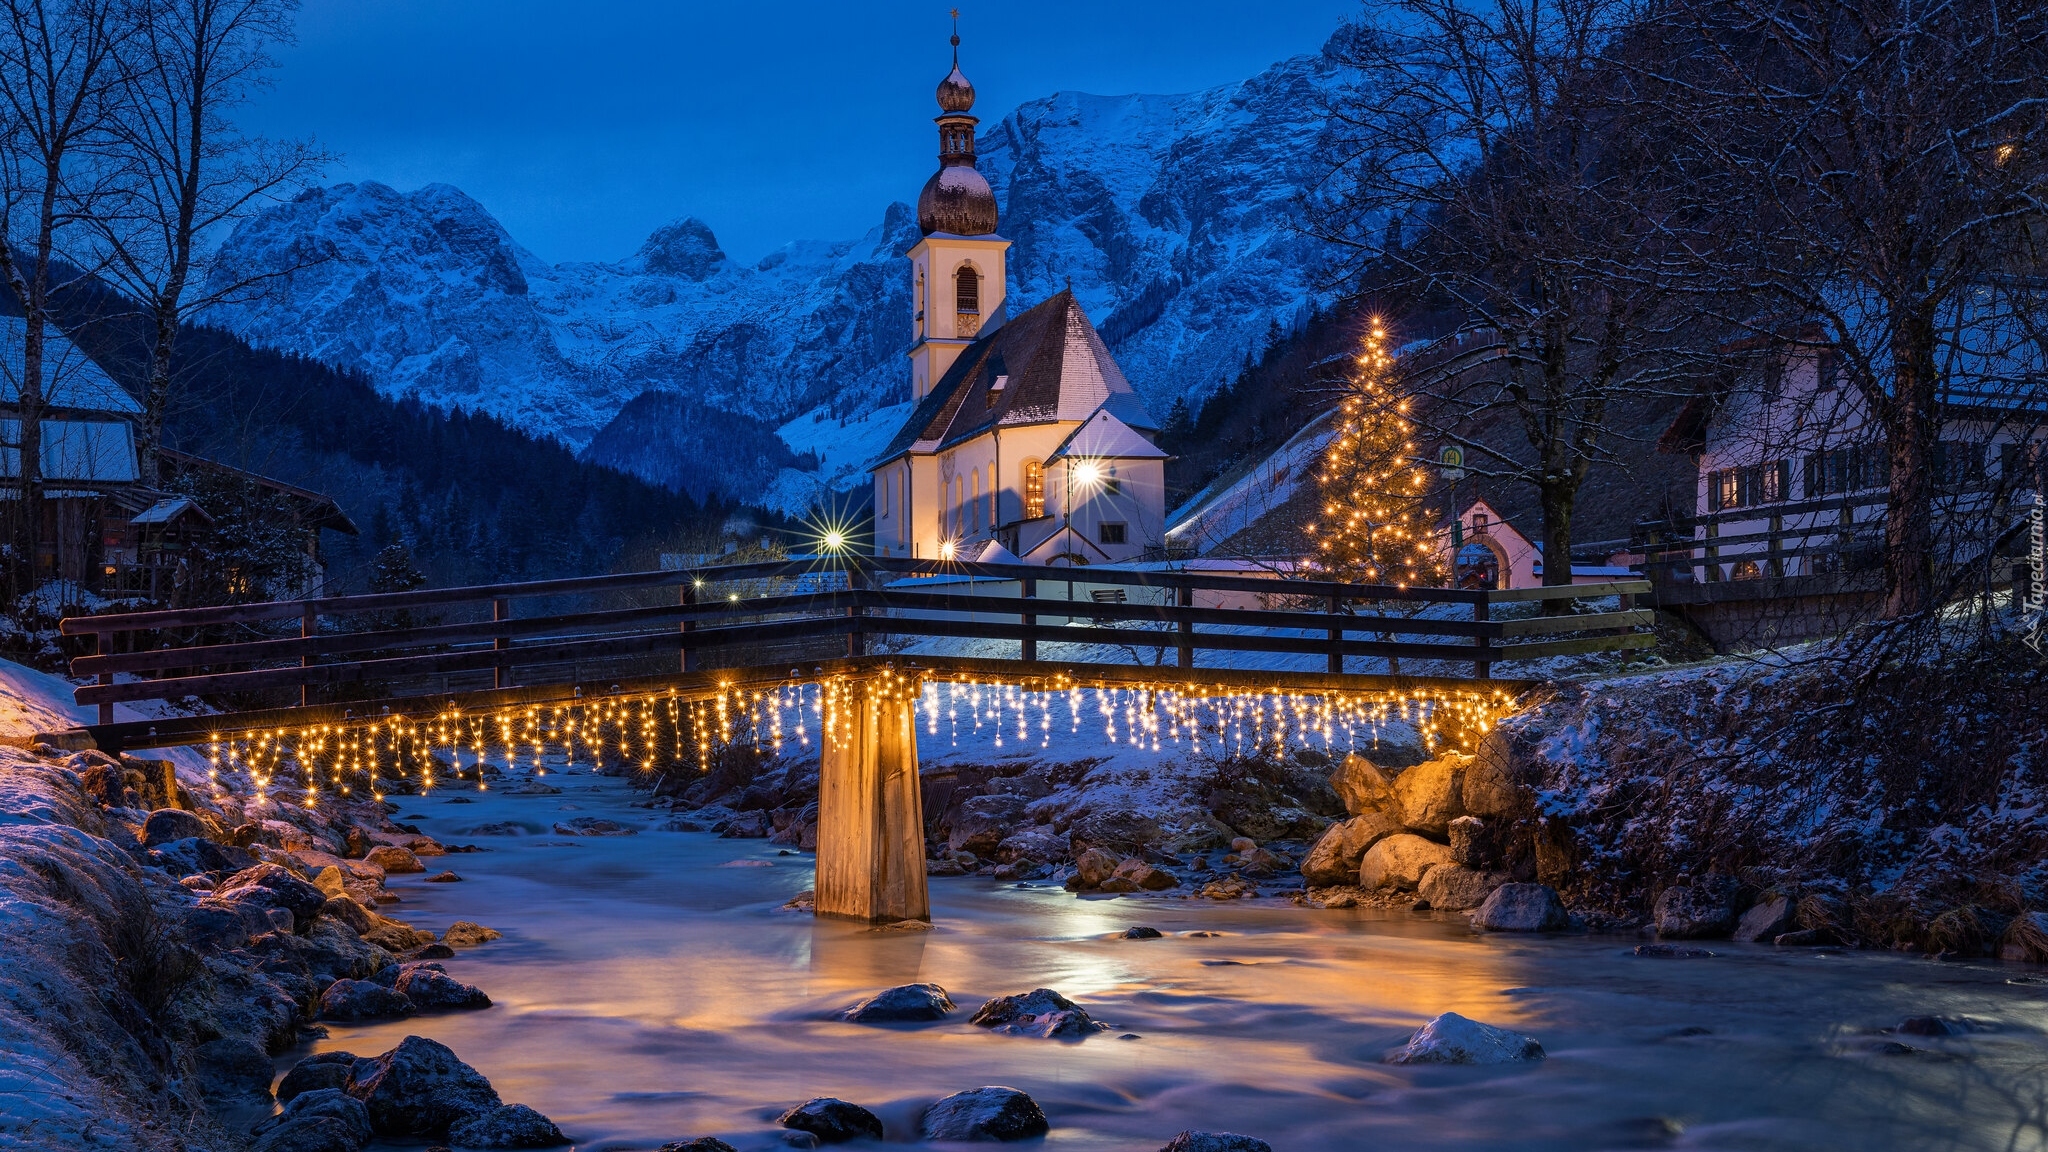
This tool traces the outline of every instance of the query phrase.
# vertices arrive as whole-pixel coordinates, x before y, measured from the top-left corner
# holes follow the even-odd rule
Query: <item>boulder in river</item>
[[[452,1144],[465,1148],[496,1150],[501,1149],[533,1149],[554,1147],[568,1143],[568,1139],[551,1120],[524,1104],[508,1104],[474,1114],[451,1125],[447,1137]]]
[[[1177,887],[1181,881],[1170,872],[1156,867],[1136,856],[1121,861],[1111,879],[1127,880],[1136,890],[1149,891],[1159,891]]]
[[[1054,990],[1041,988],[1025,994],[998,997],[985,1002],[971,1019],[970,1023],[1002,1033],[1040,1038],[1079,1039],[1104,1029],[1108,1026],[1094,1021],[1086,1011]]]
[[[1410,830],[1439,838],[1447,837],[1449,821],[1466,814],[1462,799],[1462,781],[1470,757],[1457,753],[1446,753],[1439,757],[1407,769],[1394,781],[1394,790],[1403,822]]]
[[[195,813],[175,808],[164,808],[151,812],[145,822],[141,834],[141,841],[144,847],[157,847],[176,841],[190,838],[209,839],[214,833],[205,820]]]
[[[938,984],[926,982],[892,987],[856,1003],[842,1014],[842,1020],[857,1023],[928,1022],[942,1019],[956,1008],[945,989]]]
[[[1764,895],[1740,917],[1733,933],[1733,939],[1739,942],[1754,942],[1771,939],[1795,929],[1796,907],[1789,895],[1772,892]]]
[[[257,1152],[326,1152],[331,1149],[353,1152],[362,1148],[373,1136],[367,1112],[363,1104],[340,1089],[330,1087],[300,1093],[292,1097],[281,1112],[258,1123],[251,1131]]]
[[[1387,1062],[1397,1064],[1500,1064],[1543,1059],[1546,1053],[1535,1039],[1505,1029],[1471,1020],[1456,1013],[1443,1013],[1416,1032],[1402,1049],[1387,1057]]]
[[[1731,884],[1706,881],[1698,884],[1669,887],[1660,893],[1654,907],[1654,918],[1659,936],[1668,939],[1688,939],[1726,936],[1736,925],[1737,916]]]
[[[636,834],[638,830],[619,822],[599,817],[585,816],[557,822],[553,826],[554,832],[561,835],[582,836],[619,836]]]
[[[1424,873],[1434,866],[1451,864],[1450,851],[1445,846],[1409,833],[1400,833],[1377,841],[1363,855],[1357,880],[1358,886],[1365,889],[1388,888],[1415,890],[1419,885]]]
[[[287,1072],[276,1088],[276,1098],[282,1102],[288,1102],[305,1093],[325,1089],[346,1089],[358,1058],[352,1054],[344,1051],[330,1051],[303,1058]]]
[[[339,1022],[352,1022],[408,1017],[416,1011],[416,1006],[408,997],[394,989],[366,980],[341,979],[334,982],[321,995],[318,1007],[318,1017],[323,1020]]]
[[[1351,752],[1330,775],[1329,782],[1349,813],[1356,815],[1387,810],[1398,810],[1393,787],[1394,774],[1359,753]]]
[[[813,1134],[822,1143],[838,1143],[868,1137],[879,1140],[884,1136],[883,1126],[879,1118],[863,1107],[838,1098],[818,1097],[790,1109],[777,1119],[786,1128]]]
[[[715,1137],[700,1137],[692,1139],[671,1142],[661,1146],[656,1152],[738,1152],[733,1146]]]
[[[1326,887],[1357,884],[1362,857],[1377,842],[1403,831],[1403,823],[1388,811],[1370,811],[1332,824],[1313,845],[1299,866],[1304,880],[1310,886]]]
[[[1050,1126],[1042,1110],[1027,1094],[1009,1087],[987,1086],[944,1097],[926,1109],[921,1121],[921,1134],[927,1140],[966,1141],[1015,1141],[1043,1136],[1049,1132]]]
[[[450,870],[426,878],[425,882],[432,883],[446,883],[461,882],[464,878]]]
[[[442,937],[442,942],[453,948],[462,948],[473,947],[501,938],[502,933],[469,921],[457,921],[449,927]]]
[[[1418,887],[1418,895],[1436,911],[1462,911],[1481,907],[1494,890],[1512,881],[1511,873],[1479,871],[1454,863],[1433,866],[1424,875]]]
[[[490,997],[474,985],[463,983],[449,976],[435,964],[410,964],[404,966],[393,987],[421,1011],[485,1009],[493,1005]]]
[[[1095,889],[1113,876],[1120,862],[1119,858],[1102,849],[1090,848],[1080,853],[1076,859],[1074,872],[1068,887],[1081,890]]]
[[[445,1045],[420,1036],[408,1036],[396,1047],[372,1059],[358,1063],[348,1091],[366,1105],[374,1131],[381,1137],[411,1137],[438,1140],[448,1136],[451,1126],[476,1115],[493,1112],[503,1103],[487,1079],[461,1060]]]
[[[1263,1140],[1234,1133],[1219,1133],[1189,1130],[1179,1134],[1161,1148],[1159,1152],[1272,1152],[1271,1146]]]
[[[1132,926],[1120,934],[1121,938],[1138,940],[1155,939],[1160,939],[1163,935],[1158,929],[1147,926]]]
[[[408,874],[425,872],[425,867],[411,850],[393,845],[377,845],[368,852],[365,858],[368,862],[381,868],[388,874]]]
[[[1570,918],[1555,890],[1548,885],[1528,883],[1508,883],[1497,888],[1487,898],[1473,918],[1474,926],[1487,931],[1510,932],[1562,931],[1570,927]]]

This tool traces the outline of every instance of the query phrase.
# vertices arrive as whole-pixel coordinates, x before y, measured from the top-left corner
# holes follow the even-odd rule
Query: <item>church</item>
[[[915,337],[909,349],[912,413],[870,469],[873,481],[876,555],[1071,566],[1136,560],[1160,554],[1165,533],[1164,453],[1152,442],[1158,428],[1069,289],[1007,318],[1007,241],[999,235],[996,196],[976,167],[974,89],[958,66],[959,35],[954,34],[954,68],[938,87],[939,169],[926,184],[917,203],[921,239],[909,252]]]

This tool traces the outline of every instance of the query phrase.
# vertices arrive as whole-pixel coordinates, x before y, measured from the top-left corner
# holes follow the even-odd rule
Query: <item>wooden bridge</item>
[[[1189,702],[1217,698],[1314,701],[1278,726],[1344,723],[1396,705],[1424,709],[1448,726],[1484,724],[1530,682],[1494,678],[1496,665],[1551,656],[1650,647],[1652,612],[1633,606],[1646,581],[1498,592],[1344,584],[1168,565],[1130,568],[1045,568],[835,555],[601,577],[66,618],[63,634],[95,637],[94,652],[73,660],[78,704],[98,706],[98,722],[48,739],[107,750],[203,745],[225,771],[241,770],[278,791],[431,781],[489,763],[562,755],[704,771],[735,738],[781,747],[792,692],[795,736],[807,743],[814,712],[821,763],[817,911],[876,922],[928,918],[923,820],[917,770],[917,706],[928,684],[999,684],[1039,692],[1112,691],[1164,708],[1176,737],[1217,738]],[[1588,614],[1534,614],[1537,602],[1614,599],[1614,605]],[[1352,674],[1346,665],[1380,660],[1426,675]],[[156,718],[116,720],[114,705],[152,703]],[[931,652],[934,640],[977,649],[973,656]]]

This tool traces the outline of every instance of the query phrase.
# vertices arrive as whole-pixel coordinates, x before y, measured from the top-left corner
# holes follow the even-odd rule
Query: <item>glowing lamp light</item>
[[[1076,482],[1085,487],[1093,487],[1102,480],[1102,470],[1100,465],[1092,461],[1084,461],[1075,466]]]
[[[821,538],[822,547],[829,552],[839,552],[845,549],[847,541],[844,533],[836,529],[826,531]]]
[[[951,540],[943,540],[939,546],[939,558],[948,561],[955,559],[957,550],[956,543]]]

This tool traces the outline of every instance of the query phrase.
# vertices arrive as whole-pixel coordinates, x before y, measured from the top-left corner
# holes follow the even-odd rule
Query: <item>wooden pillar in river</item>
[[[877,923],[930,919],[924,845],[924,829],[916,747],[917,681],[886,673],[845,683],[839,690],[835,730],[822,740],[815,914]]]

